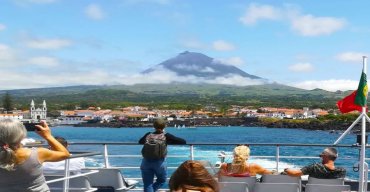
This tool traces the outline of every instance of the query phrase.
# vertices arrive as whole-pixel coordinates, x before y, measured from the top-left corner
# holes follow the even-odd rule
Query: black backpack
[[[157,134],[150,133],[146,138],[146,142],[145,142],[141,152],[142,152],[142,156],[147,159],[158,159],[165,158],[167,154],[167,147],[165,133]]]

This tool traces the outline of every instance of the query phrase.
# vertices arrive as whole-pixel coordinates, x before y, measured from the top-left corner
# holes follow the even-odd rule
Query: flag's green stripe
[[[367,85],[367,78],[365,73],[363,71],[361,77],[358,87],[357,92],[355,99],[355,104],[362,106],[366,106],[367,100],[367,94],[368,90]]]

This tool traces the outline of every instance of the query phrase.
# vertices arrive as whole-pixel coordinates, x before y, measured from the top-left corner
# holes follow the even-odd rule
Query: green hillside
[[[160,94],[158,95],[169,94],[171,95],[176,94],[187,94],[216,95],[224,94],[242,96],[262,95],[269,96],[293,94],[297,95],[306,94],[332,96],[336,93],[316,89],[311,91],[306,90],[278,84],[253,85],[249,86],[233,86],[229,85],[209,84],[149,84],[139,84],[132,86],[120,85],[110,86],[111,89],[127,90],[138,93],[153,94]]]
[[[55,109],[66,108],[74,108],[74,106],[100,106],[106,108],[124,107],[130,105],[144,105],[157,108],[180,109],[196,109],[206,105],[212,104],[222,108],[226,108],[231,105],[245,105],[255,107],[269,106],[274,107],[286,107],[295,108],[308,107],[335,108],[335,102],[346,95],[346,93],[338,92],[329,92],[324,90],[316,89],[311,91],[278,84],[271,84],[247,86],[240,86],[201,84],[141,84],[130,86],[124,85],[102,86],[78,86],[14,90],[9,91],[17,104],[18,108],[27,108],[31,98],[36,101],[45,100],[47,101],[49,108]],[[4,95],[5,91],[0,91],[0,95]]]

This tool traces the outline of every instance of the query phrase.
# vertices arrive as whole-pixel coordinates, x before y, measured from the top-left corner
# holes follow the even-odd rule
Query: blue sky
[[[1,69],[0,84],[1,89],[10,89],[78,85],[105,84],[124,84],[168,82],[177,77],[172,74],[165,73],[155,76],[142,76],[140,72],[180,53],[187,50],[202,53],[231,65],[235,65],[248,73],[280,83],[307,89],[322,88],[330,91],[356,89],[362,68],[362,56],[370,54],[370,16],[369,12],[370,2],[366,0],[350,1],[341,0],[315,1],[309,0],[295,1],[197,0],[78,0],[4,0],[0,6],[0,65]],[[220,83],[240,85],[248,85],[248,79],[231,78],[226,80],[222,79]]]

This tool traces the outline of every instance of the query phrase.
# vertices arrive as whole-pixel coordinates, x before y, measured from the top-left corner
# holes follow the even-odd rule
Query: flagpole
[[[361,141],[360,160],[359,181],[359,192],[366,192],[367,184],[367,175],[365,177],[365,171],[368,167],[367,168],[367,163],[365,162],[366,148],[366,140],[365,142],[366,136],[366,108],[364,105],[362,108],[362,122],[361,137]],[[365,56],[363,56],[363,73],[367,74],[367,57]],[[366,174],[367,174],[367,170],[366,170]]]

